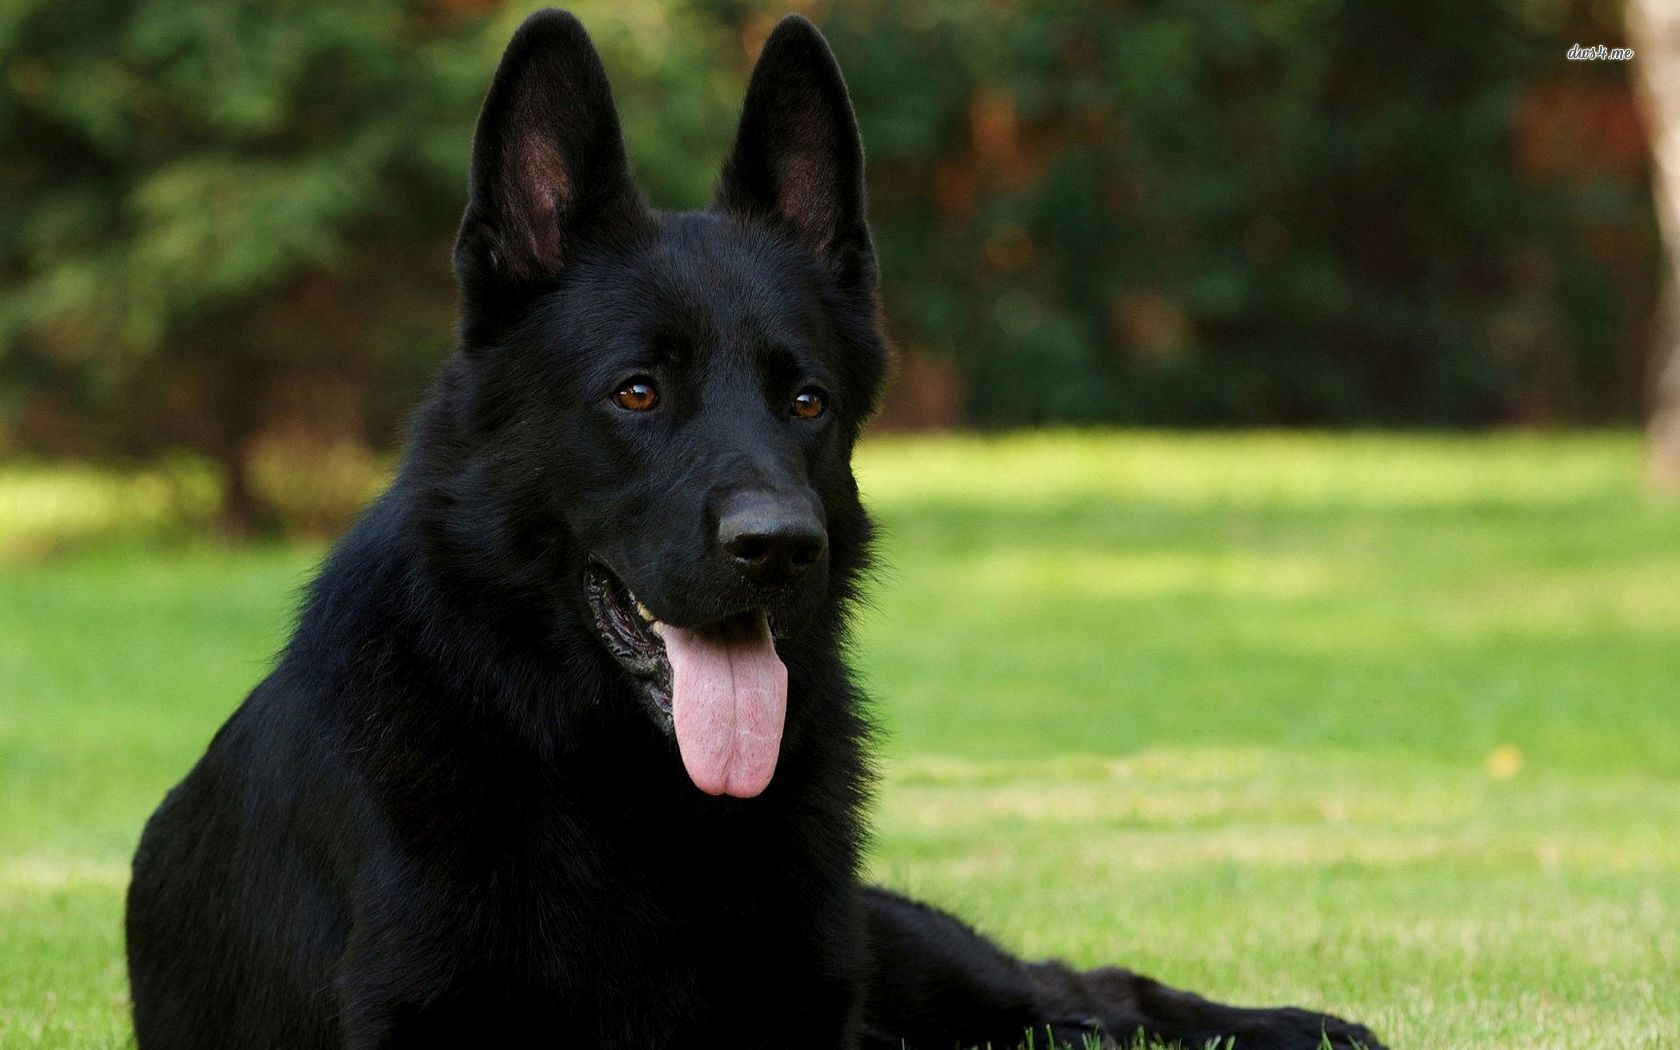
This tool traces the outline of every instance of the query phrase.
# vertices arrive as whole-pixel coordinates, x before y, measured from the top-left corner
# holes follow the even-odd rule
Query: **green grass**
[[[873,867],[882,880],[951,907],[1025,954],[1125,964],[1224,999],[1311,1005],[1362,1018],[1399,1047],[1665,1046],[1680,1043],[1680,506],[1640,491],[1638,446],[1630,436],[1371,437],[1063,435],[873,442],[860,455],[860,480],[884,527],[883,564],[855,644],[886,731]],[[271,547],[240,550],[124,539],[103,510],[97,547],[0,565],[0,1046],[102,1046],[127,1042],[119,924],[127,858],[143,818],[265,666],[319,550]]]

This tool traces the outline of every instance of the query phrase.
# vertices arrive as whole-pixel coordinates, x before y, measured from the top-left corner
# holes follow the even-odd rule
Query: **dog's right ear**
[[[506,322],[521,303],[551,284],[569,262],[591,244],[623,242],[648,226],[649,214],[631,179],[616,110],[601,59],[580,23],[570,13],[548,8],[529,17],[515,33],[500,62],[477,122],[470,171],[469,202],[454,249],[454,265],[463,293],[463,333],[470,345],[494,341],[496,324]]]

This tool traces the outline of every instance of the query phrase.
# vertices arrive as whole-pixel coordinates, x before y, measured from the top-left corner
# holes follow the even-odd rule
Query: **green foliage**
[[[10,202],[0,252],[19,284],[7,290],[0,337],[45,328],[65,350],[103,358],[155,351],[181,320],[230,299],[263,292],[304,266],[330,265],[346,249],[349,229],[370,219],[384,225],[412,221],[406,171],[435,171],[444,156],[459,164],[459,126],[433,127],[431,118],[447,106],[449,63],[467,42],[402,16],[402,4],[114,3],[57,1],[13,5],[14,30],[2,37],[10,90],[0,117],[7,143],[3,185]]]
[[[1192,0],[1125,6],[1070,2],[1002,8],[929,0],[834,5],[824,26],[849,67],[874,165],[875,214],[898,331],[910,344],[957,357],[971,384],[973,416],[994,424],[1093,419],[1171,423],[1470,423],[1513,418],[1626,418],[1635,408],[1656,248],[1642,163],[1606,160],[1594,125],[1559,128],[1580,165],[1560,172],[1520,157],[1559,144],[1532,127],[1535,107],[1581,95],[1630,109],[1621,73],[1564,62],[1570,33],[1615,39],[1616,29],[1584,6],[1503,3]]]
[[[6,7],[0,37],[0,193],[9,203],[0,220],[0,444],[52,453],[145,455],[183,446],[210,454],[231,481],[227,510],[243,526],[275,513],[309,528],[319,515],[294,512],[263,489],[264,463],[289,463],[312,476],[391,443],[451,339],[454,305],[447,250],[462,206],[472,122],[501,47],[525,11],[514,5],[440,5],[384,0],[364,4],[74,0],[23,0]],[[741,66],[716,59],[740,44],[677,7],[583,4],[582,9],[617,76],[644,184],[659,199],[693,204],[703,199],[713,171],[693,158],[716,156],[731,129]]]
[[[883,522],[887,548],[853,647],[886,733],[872,874],[954,910],[1028,956],[1131,965],[1160,979],[1234,1001],[1312,1005],[1368,1021],[1392,1046],[1534,1048],[1673,1045],[1680,1027],[1680,722],[1674,718],[1674,682],[1680,679],[1680,506],[1643,496],[1632,435],[1468,439],[1238,435],[1179,437],[1094,433],[865,443],[859,482]],[[141,546],[114,541],[65,556],[0,564],[0,1046],[11,1048],[124,1046],[128,1038],[120,917],[129,858],[144,818],[266,668],[320,547]],[[14,485],[41,493],[46,476],[0,476],[0,550],[6,550]],[[66,505],[106,507],[80,472],[62,484]],[[146,535],[156,526],[147,502],[131,524]]]
[[[1061,421],[1400,423],[1626,419],[1635,411],[1655,255],[1643,165],[1621,69],[1563,61],[1570,41],[1620,38],[1599,4],[1183,0],[1140,6],[1069,0],[1032,5],[866,0],[813,7],[848,71],[871,157],[874,213],[892,327],[908,350],[956,363],[972,420],[989,424]],[[12,0],[0,16],[0,441],[69,453],[197,447],[236,469],[266,435],[310,432],[323,448],[346,440],[386,445],[449,340],[453,308],[446,249],[462,204],[471,123],[498,51],[527,6],[500,2]],[[689,207],[705,201],[755,46],[781,6],[761,0],[670,0],[636,5],[579,3],[614,78],[637,171],[657,204]]]

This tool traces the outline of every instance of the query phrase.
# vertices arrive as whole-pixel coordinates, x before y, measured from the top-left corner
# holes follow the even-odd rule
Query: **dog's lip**
[[[775,609],[756,605],[747,605],[707,621],[693,622],[685,618],[659,615],[640,597],[633,592],[620,574],[602,557],[592,554],[587,560],[585,575],[585,591],[599,619],[602,609],[619,614],[614,619],[618,627],[633,627],[641,640],[662,650],[664,645],[656,630],[661,624],[708,634],[725,634],[734,632],[743,623],[762,615],[766,617],[775,638],[782,639],[789,637]]]
[[[609,651],[630,672],[644,683],[651,698],[662,713],[668,714],[671,706],[671,669],[664,646],[654,629],[657,622],[614,573],[597,559],[590,559],[584,574],[584,592],[598,632]]]
[[[585,573],[586,587],[593,601],[603,604],[629,618],[632,624],[645,633],[651,631],[652,625],[662,621],[644,602],[631,591],[621,575],[616,572],[600,557],[590,557]]]

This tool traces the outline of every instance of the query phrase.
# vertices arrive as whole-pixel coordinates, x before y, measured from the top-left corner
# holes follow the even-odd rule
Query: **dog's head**
[[[527,20],[510,43],[485,102],[475,136],[469,204],[454,254],[463,295],[461,397],[488,482],[521,516],[542,515],[575,555],[566,580],[582,616],[633,681],[651,716],[674,733],[692,779],[708,793],[757,794],[773,772],[786,702],[786,671],[777,651],[831,604],[863,558],[866,528],[849,465],[852,446],[874,403],[887,361],[875,320],[875,260],[865,220],[862,149],[846,89],[830,49],[810,22],[790,16],[771,33],[753,74],[733,147],[708,210],[674,215],[647,208],[630,177],[614,104],[600,59],[575,18],[548,10]]]

